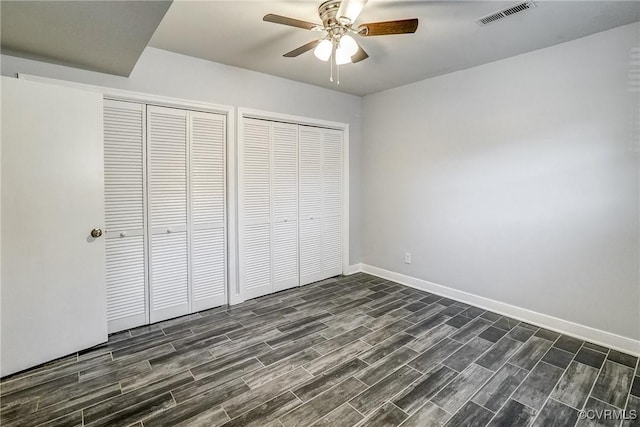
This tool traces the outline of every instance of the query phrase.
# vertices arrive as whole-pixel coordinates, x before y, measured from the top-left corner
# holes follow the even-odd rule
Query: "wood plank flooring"
[[[640,421],[616,419],[595,421],[578,419],[581,409],[640,411],[640,381],[637,358],[442,297],[363,274],[331,279],[253,300],[231,307],[223,307],[111,335],[107,343],[0,380],[0,421],[3,426],[266,426],[270,427],[331,426],[638,426]]]

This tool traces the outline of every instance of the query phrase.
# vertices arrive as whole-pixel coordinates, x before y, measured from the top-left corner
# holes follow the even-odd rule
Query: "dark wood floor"
[[[621,417],[623,409],[640,411],[640,382],[637,358],[444,298],[370,276],[360,274],[330,280],[257,299],[230,308],[224,307],[112,335],[106,344],[1,380],[1,425],[112,426],[295,426],[530,426],[639,426],[638,420],[578,420],[580,409],[611,409]]]

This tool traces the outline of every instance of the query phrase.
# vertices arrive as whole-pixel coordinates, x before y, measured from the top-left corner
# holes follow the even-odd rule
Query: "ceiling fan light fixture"
[[[317,46],[314,50],[314,55],[319,59],[323,61],[328,61],[332,53],[333,49],[333,45],[331,41],[324,39]]]
[[[339,49],[345,52],[350,57],[354,55],[358,50],[358,44],[352,36],[346,34],[341,37],[339,44]]]
[[[339,84],[339,65],[361,62],[369,57],[367,53],[359,44],[353,35],[364,37],[415,33],[418,27],[418,18],[356,24],[368,0],[323,0],[318,9],[318,15],[323,24],[318,24],[284,16],[272,14],[268,14],[263,17],[263,21],[314,31],[322,31],[324,35],[284,54],[283,57],[292,58],[313,50],[316,57],[320,60],[331,64],[331,77],[329,81],[333,82],[333,69],[337,72],[337,84]]]
[[[339,47],[340,48],[336,49],[335,60],[337,65],[342,65],[347,64],[352,62],[351,59],[351,54],[343,48]]]

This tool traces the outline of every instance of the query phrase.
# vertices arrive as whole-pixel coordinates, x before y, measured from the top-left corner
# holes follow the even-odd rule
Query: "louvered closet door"
[[[298,165],[298,126],[293,124],[278,123],[274,122],[272,126],[272,194],[273,217],[272,240],[272,265],[274,292],[298,286],[299,282],[298,261]]]
[[[243,124],[243,136],[239,149],[240,178],[239,193],[239,238],[241,247],[239,261],[239,273],[241,285],[244,289],[246,299],[258,297],[273,292],[271,250],[271,176],[270,153],[271,127],[270,122],[252,119],[244,119]]]
[[[148,156],[148,215],[150,226],[150,322],[155,322],[189,313],[188,270],[187,198],[187,111],[153,106],[147,106]]]
[[[110,333],[147,323],[145,235],[144,195],[145,185],[145,106],[134,103],[104,100],[104,157],[105,179],[105,214],[107,311],[108,329]]]
[[[300,284],[305,285],[323,279],[322,258],[322,162],[323,129],[305,126],[299,126],[299,230]]]
[[[226,117],[222,115],[197,112],[189,112],[191,135],[190,165],[191,177],[191,265],[192,311],[198,311],[225,304],[227,300],[226,296],[225,251],[226,246],[225,231],[225,147]]]
[[[331,277],[342,273],[342,225],[343,193],[343,131],[325,129],[323,133],[322,184],[322,269],[324,277]]]

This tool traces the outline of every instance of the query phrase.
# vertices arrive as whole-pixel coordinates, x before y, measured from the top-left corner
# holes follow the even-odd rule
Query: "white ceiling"
[[[296,0],[280,1],[194,1],[178,0],[173,3],[151,40],[150,46],[359,95],[363,95],[490,62],[574,39],[640,20],[640,1],[535,1],[538,7],[482,27],[473,22],[476,18],[512,5],[518,1],[408,1],[370,0],[357,21],[361,23],[417,17],[421,21],[416,34],[358,38],[361,44],[371,57],[364,61],[340,67],[340,85],[329,82],[329,64],[318,61],[310,51],[296,58],[282,58],[283,54],[318,37],[320,33],[264,22],[261,18],[269,12],[318,23],[317,7],[321,1]]]
[[[2,0],[0,4],[1,18],[1,28],[0,37],[2,53],[86,69],[124,76],[128,76],[171,3],[170,1],[10,1]]]

